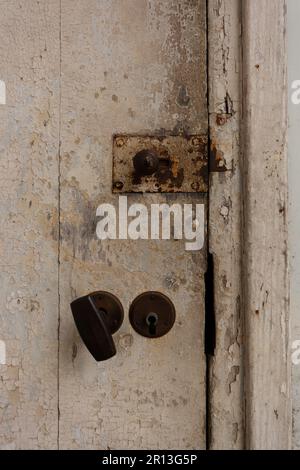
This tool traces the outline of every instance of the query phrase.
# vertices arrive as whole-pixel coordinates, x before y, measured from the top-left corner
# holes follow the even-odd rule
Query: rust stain
[[[179,170],[179,163],[180,163],[178,158],[174,157],[172,158],[171,159],[172,163],[171,168],[172,173],[175,178],[177,178]]]
[[[172,193],[181,192],[208,192],[208,162],[207,135],[168,135],[162,133],[151,136],[125,135],[115,135],[113,141],[113,192],[168,192]],[[136,157],[140,156],[146,160],[139,163]],[[153,173],[147,171],[153,166]]]
[[[232,114],[224,113],[218,113],[216,117],[216,124],[219,126],[223,126],[232,118]]]
[[[210,172],[225,172],[229,170],[226,167],[224,156],[224,153],[217,148],[217,144],[212,140],[210,146],[210,159],[209,164]]]

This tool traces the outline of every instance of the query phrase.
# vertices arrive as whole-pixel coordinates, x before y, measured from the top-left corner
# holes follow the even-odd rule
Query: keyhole
[[[146,322],[149,327],[149,333],[151,336],[155,336],[156,334],[156,328],[158,321],[158,316],[156,313],[150,312],[147,317],[146,320]]]

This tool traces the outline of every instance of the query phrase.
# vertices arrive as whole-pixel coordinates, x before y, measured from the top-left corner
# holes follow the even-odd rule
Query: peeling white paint
[[[0,104],[5,105],[6,103],[6,86],[4,81],[0,80]]]
[[[288,143],[289,165],[289,210],[288,214],[289,220],[290,276],[290,287],[291,331],[292,350],[291,359],[293,365],[292,372],[293,427],[293,449],[300,450],[300,353],[300,253],[299,245],[300,227],[300,207],[299,186],[300,164],[299,150],[300,144],[299,134],[300,118],[300,100],[299,96],[300,78],[300,69],[299,46],[300,36],[299,32],[300,10],[300,4],[299,0],[287,0],[288,22],[287,28],[288,34],[288,60],[289,82],[289,122]]]
[[[2,340],[0,340],[0,365],[5,365],[6,363],[6,343]]]
[[[112,135],[116,133],[151,135],[163,128],[177,134],[184,131],[190,133],[207,132],[206,0],[129,0],[101,0],[63,0],[62,5],[62,39],[61,176],[63,180],[60,197],[61,204],[60,285],[61,318],[60,337],[60,447],[73,449],[138,448],[146,449],[205,448],[205,361],[203,340],[204,318],[204,273],[206,269],[205,249],[194,253],[185,251],[184,240],[97,240],[95,234],[96,208],[102,200],[117,207],[118,195],[111,195]],[[126,315],[122,326],[115,339],[118,355],[104,363],[96,364],[78,337],[70,312],[70,299],[98,289],[111,291],[120,298],[126,313],[133,298],[147,290],[159,290],[170,297],[176,308],[176,323],[167,336],[153,341],[142,337],[133,331]],[[130,194],[128,204],[143,203],[150,214],[151,204],[171,204],[206,203],[206,195]]]
[[[211,362],[210,379],[211,435],[211,450],[231,449],[236,450],[244,448],[242,383],[243,377],[241,338],[241,291],[240,230],[241,224],[240,215],[240,131],[239,126],[241,99],[240,93],[241,73],[240,0],[212,0],[208,2],[209,32],[209,79],[210,125],[211,141],[216,152],[223,159],[218,162],[218,168],[225,171],[211,173],[210,196],[210,250],[214,256],[215,282],[215,303],[217,332],[216,339],[217,343],[215,355]]]

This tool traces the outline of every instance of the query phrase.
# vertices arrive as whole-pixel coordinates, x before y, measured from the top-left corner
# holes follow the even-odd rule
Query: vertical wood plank
[[[210,449],[243,449],[243,408],[242,385],[243,380],[241,298],[241,239],[240,146],[241,98],[240,94],[241,72],[241,2],[237,0],[210,0],[208,4],[209,98],[210,134],[211,140],[209,210],[209,248],[214,257],[216,334],[216,346],[215,355],[210,360],[210,379],[209,398],[210,424]]]
[[[117,240],[100,242],[96,237],[96,208],[100,203],[109,202],[118,208],[118,197],[111,194],[112,170],[112,135],[117,132],[147,134],[167,132],[180,133],[207,132],[206,77],[206,0],[113,0],[65,0],[62,5],[62,152],[61,175],[61,278],[60,287],[62,304],[60,346],[60,448],[183,449],[205,448],[205,366],[204,343],[204,279],[206,252],[186,253],[182,241]],[[108,290],[119,297],[124,306],[125,316],[123,326],[115,336],[117,355],[108,361],[97,364],[85,348],[77,333],[70,311],[70,300],[94,290]],[[177,315],[174,327],[164,338],[150,340],[135,333],[128,321],[129,306],[134,297],[147,290],[158,290],[168,295],[175,304]],[[146,204],[166,202],[205,202],[206,196],[143,195],[131,194],[128,201]]]
[[[288,155],[289,165],[288,169],[289,177],[289,211],[288,215],[289,223],[289,250],[290,272],[290,306],[291,328],[292,362],[292,402],[293,414],[292,447],[296,450],[300,450],[300,369],[299,360],[300,318],[299,314],[300,310],[300,247],[299,243],[300,223],[300,203],[299,184],[300,164],[299,153],[300,137],[299,133],[300,123],[300,106],[294,103],[294,82],[299,79],[300,75],[299,47],[300,33],[299,27],[300,9],[300,2],[297,0],[288,0],[287,6],[288,64],[289,100],[288,116],[289,120],[288,139]]]
[[[248,449],[286,449],[290,447],[291,423],[290,390],[289,319],[288,264],[287,259],[287,178],[286,136],[287,122],[286,110],[287,106],[286,87],[287,83],[286,70],[286,2],[282,0],[243,0],[243,64],[244,86],[244,172],[243,176],[244,218],[244,239],[243,280],[245,292],[244,302],[246,359],[245,366],[246,388],[246,444]]]
[[[57,381],[58,256],[58,167],[59,119],[59,0],[25,0],[0,0],[0,35],[1,78],[6,84],[7,97],[6,105],[0,105],[0,195],[1,213],[0,236],[0,339],[6,343],[6,364],[0,364],[0,449],[55,449],[57,444],[58,410]]]

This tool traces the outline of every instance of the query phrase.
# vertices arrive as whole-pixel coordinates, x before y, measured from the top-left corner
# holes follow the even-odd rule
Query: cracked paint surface
[[[9,106],[1,106],[1,129],[0,152],[2,218],[0,244],[1,263],[0,330],[7,349],[6,364],[0,364],[0,447],[4,449],[99,448],[205,448],[205,385],[203,276],[206,262],[205,251],[186,254],[182,241],[122,243],[99,243],[95,235],[96,209],[100,202],[116,202],[116,196],[111,195],[111,137],[113,133],[207,133],[206,82],[206,0],[126,0],[61,0],[1,0],[0,49],[4,58],[1,78],[7,83]],[[107,363],[96,364],[83,346],[72,320],[69,304],[75,297],[100,288],[118,294],[127,312],[131,300],[145,290],[161,290],[171,297],[176,307],[178,321],[168,336],[150,342],[132,331],[127,318],[115,338],[118,355]],[[131,196],[132,202],[140,200],[145,204],[172,201],[170,196]],[[206,202],[205,196],[186,196],[182,202]]]
[[[1,118],[0,161],[1,186],[0,197],[1,202],[0,255],[1,260],[0,335],[6,346],[6,362],[0,366],[0,449],[57,448],[57,329],[58,307],[58,245],[51,235],[52,231],[57,229],[58,199],[59,87],[59,1],[9,1],[1,0],[0,39],[0,48],[2,60],[2,72],[7,88],[7,105],[0,107]]]
[[[88,1],[63,2],[62,17],[62,123],[61,198],[61,252],[60,417],[60,448],[203,448],[205,444],[205,360],[203,351],[204,315],[203,309],[205,252],[186,254],[182,241],[106,241],[101,243],[96,238],[95,230],[87,231],[94,225],[97,206],[104,201],[118,206],[118,195],[111,194],[112,176],[112,134],[156,134],[181,131],[195,133],[207,130],[205,50],[205,2],[201,0],[191,2],[134,0],[111,2]],[[121,328],[115,336],[117,355],[105,363],[96,364],[80,341],[69,311],[70,299],[100,288],[118,295],[127,313],[131,301],[145,290],[158,290],[170,296],[175,305],[178,320],[167,336],[153,341],[142,337],[132,330],[127,315]],[[205,202],[204,196],[129,194],[128,204],[141,202],[149,208],[151,203]]]

